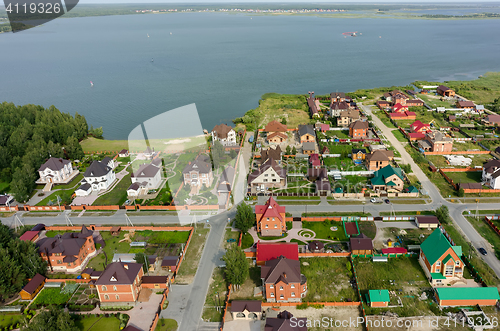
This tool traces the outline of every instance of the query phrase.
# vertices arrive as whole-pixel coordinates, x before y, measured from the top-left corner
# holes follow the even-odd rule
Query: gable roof
[[[265,284],[272,283],[270,284],[275,284],[281,281],[288,283],[301,283],[300,263],[298,260],[294,260],[288,259],[283,256],[281,256],[276,259],[266,261],[265,265],[261,267],[261,278],[263,278]]]
[[[291,319],[273,318],[267,318],[265,322],[264,331],[307,331],[307,318],[296,318],[292,324]]]
[[[356,154],[360,153],[362,154],[366,154],[366,149],[358,149],[354,148],[351,150],[351,154]]]
[[[274,138],[275,137],[279,137],[283,139],[287,139],[288,137],[285,133],[279,132],[273,132],[273,133],[267,136],[268,141],[269,140]]]
[[[311,134],[309,135],[315,136],[315,133],[314,129],[312,125],[299,125],[298,128],[299,136],[302,136],[306,134]]]
[[[40,231],[26,231],[19,239],[23,241],[30,241],[38,235]]]
[[[93,231],[89,229],[82,225],[82,228],[80,232],[67,232],[62,235],[58,235],[52,238],[48,237],[42,239],[37,242],[38,250],[41,253],[52,254],[59,253],[63,256],[67,257],[74,256],[78,256],[81,249],[85,244],[87,237],[92,236]]]
[[[112,170],[106,163],[99,161],[93,161],[89,167],[85,170],[84,177],[100,177],[105,176]]]
[[[418,131],[424,128],[430,128],[430,124],[425,124],[420,121],[421,120],[416,120],[415,122],[411,124],[411,129],[414,131]]]
[[[256,205],[255,208],[255,213],[258,214],[262,214],[262,215],[261,219],[257,219],[259,222],[262,218],[267,217],[276,217],[281,221],[283,221],[281,214],[283,214],[286,212],[286,208],[283,206],[278,205],[278,204],[274,199],[272,196],[266,201],[267,202],[263,205]]]
[[[497,287],[437,287],[435,289],[440,300],[496,300],[500,299]]]
[[[342,101],[338,102],[333,102],[331,109],[336,110],[348,110],[349,108],[349,104],[345,101]]]
[[[389,302],[390,300],[389,291],[387,290],[369,290],[369,296],[370,302]]]
[[[475,107],[475,106],[474,102],[470,101],[459,101],[457,102],[459,107],[461,108],[466,107]]]
[[[220,177],[220,183],[232,183],[234,177],[235,169],[231,166],[227,166],[222,173]]]
[[[169,276],[143,276],[141,280],[141,283],[144,284],[164,284],[168,283],[168,280]]]
[[[274,148],[269,147],[266,149],[261,148],[261,158],[262,162],[264,162],[271,158],[275,160],[281,160],[281,155],[282,151],[280,146],[278,145]]]
[[[367,122],[358,120],[352,123],[351,123],[349,127],[356,130],[360,129],[364,129],[365,130],[369,128],[369,126]]]
[[[257,300],[233,300],[231,303],[231,312],[244,312],[242,311],[246,310],[249,312],[261,312],[261,310],[262,302]]]
[[[299,260],[298,243],[267,243],[258,241],[256,247],[257,254],[255,259],[258,261],[267,261],[275,259],[279,257],[279,256],[283,256],[291,260]]]
[[[307,171],[307,175],[310,179],[312,177],[316,177],[320,179],[327,178],[328,178],[327,169],[325,168],[308,168]]]
[[[452,90],[446,86],[442,85],[441,85],[437,87],[437,90],[440,91],[445,92],[449,90]]]
[[[123,149],[117,154],[128,154],[128,150],[127,149]]]
[[[135,279],[139,273],[142,268],[142,264],[137,263],[117,262],[109,263],[106,268],[102,273],[98,280],[96,281],[95,285],[126,285],[133,284]]]
[[[331,94],[330,92],[330,97],[333,98],[338,98],[336,97],[343,98],[345,99],[346,96],[344,92],[332,92]]]
[[[252,182],[263,173],[270,168],[274,168],[272,169],[277,173],[280,178],[285,178],[286,176],[286,170],[277,164],[277,163],[274,159],[270,158],[268,160],[261,165],[258,169],[251,173],[248,177],[248,183]]]
[[[491,123],[500,123],[500,115],[489,115],[486,117],[486,121],[490,122]]]
[[[151,164],[144,164],[140,166],[138,170],[131,175],[132,178],[151,178],[156,176],[156,175],[160,170],[160,168],[155,166]]]
[[[448,240],[444,235],[438,227],[431,235],[429,235],[426,239],[421,245],[420,247],[426,258],[432,266],[449,248],[452,248],[452,246]]]
[[[227,138],[228,134],[233,128],[223,123],[218,125],[217,125],[213,128],[212,132],[215,132],[218,138]]]
[[[435,216],[416,216],[418,223],[423,224],[439,224],[439,221],[437,217]]]
[[[46,169],[47,168],[53,171],[58,171],[62,169],[66,164],[71,163],[71,161],[60,158],[50,157],[45,163],[41,165],[38,171],[42,171]]]
[[[390,161],[389,158],[386,153],[385,153],[381,150],[375,150],[375,151],[371,153],[366,156],[366,160],[369,162],[376,161]]]
[[[40,285],[45,282],[46,277],[45,277],[42,275],[37,273],[23,288],[22,290],[30,294],[33,294]]]
[[[393,168],[392,166],[388,165],[376,171],[375,170],[374,176],[371,180],[372,185],[385,185],[388,178],[394,175],[398,176],[402,181],[403,179],[402,173],[400,168]]]
[[[273,120],[267,124],[264,130],[266,132],[286,132],[287,130],[287,126],[275,120]]]
[[[360,111],[352,109],[354,110],[350,110],[342,111],[340,112],[339,117],[348,117],[354,119],[359,119],[359,112]]]
[[[309,155],[309,161],[312,165],[313,166],[320,166],[321,164],[319,157],[319,155],[315,153]]]
[[[360,234],[359,236],[353,237],[350,238],[350,242],[351,250],[373,250],[373,246],[372,239],[363,234]]]

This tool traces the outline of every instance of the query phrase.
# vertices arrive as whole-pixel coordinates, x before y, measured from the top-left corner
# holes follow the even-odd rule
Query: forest
[[[10,184],[10,191],[18,202],[26,202],[36,186],[35,182],[38,178],[38,168],[50,157],[61,157],[73,160],[82,158],[84,154],[79,142],[89,134],[88,124],[85,117],[76,113],[74,117],[69,114],[62,113],[53,106],[47,108],[30,104],[22,106],[17,106],[12,103],[5,102],[0,104],[0,181],[6,188],[6,182]],[[102,135],[102,129],[95,129],[95,131]]]

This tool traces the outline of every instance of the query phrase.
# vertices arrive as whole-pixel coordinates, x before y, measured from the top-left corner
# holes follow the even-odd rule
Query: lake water
[[[179,13],[160,15],[140,15],[59,19],[28,31],[0,34],[0,100],[21,104],[32,103],[47,106],[54,105],[63,112],[83,114],[93,126],[102,126],[107,139],[126,139],[130,130],[147,119],[171,109],[196,102],[203,127],[210,131],[215,124],[226,123],[257,106],[261,95],[268,92],[289,93],[306,93],[313,90],[317,94],[410,83],[416,79],[429,80],[472,79],[488,71],[500,71],[500,20],[422,20],[326,18],[314,16],[255,16],[215,13]],[[358,31],[363,34],[356,38],[342,36],[346,31]]]

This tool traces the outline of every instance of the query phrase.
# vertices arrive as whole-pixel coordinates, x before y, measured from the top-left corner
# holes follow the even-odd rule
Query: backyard
[[[122,205],[127,199],[127,190],[131,183],[131,174],[129,173],[124,176],[116,186],[109,192],[99,197],[94,201],[93,206],[105,205],[103,206],[110,205]]]
[[[481,182],[482,172],[446,172],[446,174],[449,178],[453,180],[454,183],[479,183]]]
[[[107,317],[103,315],[101,316],[95,316],[89,314],[75,319],[75,325],[82,331],[98,331],[102,330],[111,331],[116,331],[120,330],[120,320],[112,314]]]
[[[429,155],[425,157],[432,162],[437,168],[463,168],[466,166],[461,166],[459,165],[455,166],[451,166],[443,155]],[[472,159],[472,163],[469,167],[481,166],[482,167],[485,162],[492,159],[492,156],[488,154],[475,154],[469,155],[465,154],[464,157],[467,157]]]
[[[485,239],[486,239],[491,246],[490,247],[494,252],[496,257],[500,259],[500,237],[486,221],[483,215],[478,218],[468,216],[466,218],[469,222],[481,235]]]
[[[347,238],[344,232],[342,222],[327,220],[328,221],[318,222],[314,221],[310,222],[304,221],[303,220],[302,225],[304,233],[311,233],[308,231],[304,229],[312,230],[315,234],[315,239],[325,239],[339,241],[347,241]],[[337,229],[334,231],[331,229]]]

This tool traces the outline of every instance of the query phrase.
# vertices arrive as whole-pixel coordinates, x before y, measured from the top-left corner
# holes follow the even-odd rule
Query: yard
[[[243,249],[250,248],[254,243],[253,237],[249,234],[248,233],[244,235],[243,235],[242,239],[241,248]]]
[[[419,98],[421,98],[425,103],[434,108],[438,107],[455,108],[454,106],[454,102],[446,100],[442,101],[440,100],[441,96],[431,95],[427,95],[419,94]]]
[[[335,193],[337,189],[342,189],[342,193],[356,193],[361,192],[363,188],[367,187],[369,181],[369,177],[359,176],[350,175],[346,176],[343,176],[341,180],[334,181],[332,188]]]
[[[359,221],[358,223],[359,231],[364,234],[370,238],[374,239],[376,235],[377,231],[377,229],[375,223],[372,221]]]
[[[103,250],[104,253],[99,254],[89,261],[88,266],[96,270],[104,270],[104,266],[106,262],[111,263],[112,258],[115,253],[129,253],[130,249],[130,242],[126,241],[118,242],[125,238],[126,233],[128,236],[128,232],[122,232],[117,236],[113,236],[108,232],[101,231],[101,235],[105,243]]]
[[[449,178],[453,180],[454,183],[480,183],[481,181],[482,176],[482,172],[447,172],[446,174]]]
[[[113,140],[97,139],[93,137],[89,137],[89,138],[82,140],[80,143],[84,152],[100,152],[115,151],[117,152],[123,149],[128,149],[128,140]]]
[[[109,192],[99,197],[95,200],[93,204],[94,206],[105,205],[122,205],[127,199],[127,190],[131,183],[131,174],[129,173],[121,179],[121,181]]]
[[[392,133],[398,141],[403,142],[408,142],[408,140],[399,129],[397,130],[392,130]]]
[[[17,329],[16,325],[21,322],[23,321],[23,315],[18,313],[1,313],[0,316],[0,329],[3,330],[8,330]],[[11,328],[10,327],[10,326],[15,326]]]
[[[340,257],[331,258],[315,257],[313,258],[304,258],[300,259],[301,267],[301,273],[307,277],[308,293],[302,302],[331,302],[354,301],[358,301],[357,295],[350,282],[353,276],[349,259]]]
[[[378,314],[386,309],[396,313],[401,317],[429,315],[437,314],[439,310],[437,306],[432,299],[431,288],[417,259],[413,257],[403,257],[391,258],[386,262],[372,262],[367,258],[356,258],[354,262],[359,288],[364,302],[366,303],[365,296],[369,290],[380,289],[386,289],[390,291],[395,291],[403,303],[403,307],[391,308],[370,308],[367,304],[364,305],[367,315]],[[418,298],[424,290],[427,294],[429,299],[420,301]],[[392,296],[391,300],[391,304],[398,302]]]
[[[262,286],[262,281],[260,277],[260,267],[251,265],[250,260],[246,259],[250,262],[249,276],[239,289],[234,291],[232,289],[230,299],[231,301],[236,300],[263,300],[263,297],[254,297],[253,293],[255,287]]]
[[[318,222],[314,221],[312,222],[303,221],[302,224],[303,229],[308,229],[312,231],[316,234],[315,239],[326,239],[338,241],[347,241],[347,237],[344,232],[342,222],[333,221],[327,220],[328,221]],[[335,232],[331,229],[336,227]]]
[[[176,283],[185,283],[189,284],[193,281],[201,256],[206,240],[208,234],[210,229],[206,228],[201,224],[197,225],[193,234],[184,259],[175,279]]]
[[[478,219],[469,216],[465,218],[469,221],[469,222],[481,235],[485,239],[486,239],[491,246],[489,247],[495,252],[495,256],[500,259],[500,237],[491,227],[485,220],[484,216],[480,216]]]
[[[451,166],[443,155],[429,155],[425,157],[432,162],[437,168],[463,168],[466,166]],[[471,163],[470,167],[480,166],[482,167],[485,162],[492,159],[492,156],[488,154],[473,154],[469,155],[465,154],[464,157],[467,157],[472,159],[472,163]]]
[[[362,165],[356,165],[351,158],[347,157],[346,158],[338,157],[339,158],[333,157],[327,157],[323,159],[324,165],[328,168],[326,169],[331,169],[347,171],[363,171],[367,169]]]
[[[120,320],[112,314],[108,317],[102,316],[97,317],[89,314],[90,315],[82,315],[78,318],[75,319],[75,325],[82,331],[98,331],[102,330],[111,331],[116,331],[120,330]]]
[[[37,307],[53,305],[64,305],[68,301],[72,294],[73,293],[65,292],[59,288],[44,288],[37,296],[33,302],[30,306],[30,309],[37,309]]]

